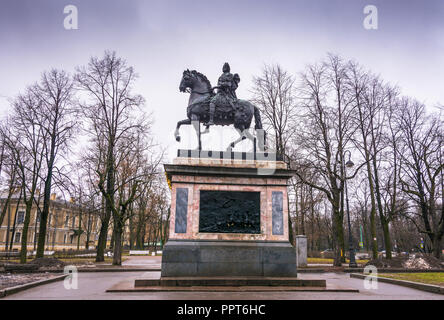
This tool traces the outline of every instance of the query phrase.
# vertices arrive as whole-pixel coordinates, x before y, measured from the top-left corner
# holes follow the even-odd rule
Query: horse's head
[[[179,88],[180,92],[186,92],[186,89],[190,88],[191,90],[193,87],[195,78],[192,72],[193,71],[187,70],[184,71],[183,74],[180,84]]]
[[[180,83],[179,90],[182,92],[192,92],[193,90],[197,93],[204,94],[212,93],[212,88],[210,83],[206,76],[194,70],[191,71],[187,69],[183,73],[182,79]]]

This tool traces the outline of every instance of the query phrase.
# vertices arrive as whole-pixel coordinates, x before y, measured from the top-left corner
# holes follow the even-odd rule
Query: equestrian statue
[[[240,136],[237,140],[232,142],[227,149],[231,151],[239,141],[247,139],[251,140],[254,144],[254,150],[256,147],[256,140],[260,151],[265,151],[266,138],[262,125],[260,113],[258,108],[248,101],[237,98],[236,93],[240,79],[238,74],[232,74],[228,63],[225,63],[222,70],[223,74],[219,77],[217,87],[212,87],[210,82],[206,76],[194,70],[185,70],[180,83],[179,90],[190,94],[187,110],[187,119],[178,122],[175,133],[176,140],[180,142],[180,137],[179,130],[182,125],[193,125],[196,131],[198,137],[199,145],[198,149],[202,150],[200,135],[208,133],[211,125],[234,125],[235,129],[239,132]],[[253,116],[255,121],[255,125],[256,137],[249,131]],[[201,133],[201,122],[206,127],[205,131]],[[216,94],[213,90],[217,90]]]

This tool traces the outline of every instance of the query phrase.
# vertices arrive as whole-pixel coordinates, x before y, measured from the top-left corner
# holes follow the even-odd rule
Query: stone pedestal
[[[304,235],[297,235],[295,238],[296,249],[297,261],[297,267],[306,267],[307,265],[307,237]]]
[[[296,277],[296,252],[289,242],[288,224],[287,180],[293,175],[286,167],[285,163],[267,154],[256,155],[215,153],[209,156],[207,152],[200,152],[197,157],[190,157],[190,151],[175,159],[173,164],[164,165],[172,192],[169,238],[163,250],[161,277],[237,276]]]

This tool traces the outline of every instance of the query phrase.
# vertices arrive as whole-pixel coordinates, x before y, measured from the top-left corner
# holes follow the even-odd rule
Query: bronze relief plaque
[[[214,191],[200,190],[200,197],[199,226],[199,232],[204,233],[232,233],[255,234],[260,234],[260,192],[228,191]]]

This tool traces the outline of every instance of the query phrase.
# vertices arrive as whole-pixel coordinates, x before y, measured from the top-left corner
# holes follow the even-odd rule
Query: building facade
[[[54,193],[51,197],[45,246],[45,250],[50,251],[86,249],[93,249],[96,247],[100,225],[98,215],[83,207],[76,204],[72,201],[68,201],[57,198]],[[0,251],[11,251],[20,250],[26,211],[25,203],[19,199],[18,195],[14,195],[7,206],[6,210],[6,214],[0,227]],[[40,225],[40,212],[43,206],[43,199],[39,204],[39,209],[35,203],[32,207],[30,221],[28,229],[28,241],[27,248],[29,251],[36,250]],[[0,199],[1,204],[0,208],[3,209],[6,202],[6,196]]]

